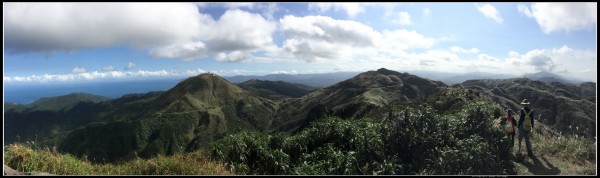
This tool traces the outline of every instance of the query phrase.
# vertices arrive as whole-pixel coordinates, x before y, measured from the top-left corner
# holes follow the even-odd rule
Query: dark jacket
[[[518,123],[518,128],[521,128],[521,126],[523,123],[525,119],[524,120],[526,113],[526,112],[530,112],[529,116],[531,120],[531,125],[533,129],[534,125],[534,121],[535,121],[534,117],[534,113],[532,110],[530,113],[531,108],[526,107],[520,110],[520,117]]]

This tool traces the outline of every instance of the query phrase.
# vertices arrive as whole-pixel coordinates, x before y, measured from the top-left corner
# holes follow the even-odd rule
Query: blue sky
[[[469,72],[482,72],[517,75],[545,71],[582,80],[596,82],[597,70],[597,3],[592,3],[50,3],[3,3],[4,55],[4,83],[60,82],[193,76],[207,71],[223,75],[263,75],[273,73],[310,73],[375,70],[382,67],[399,71],[422,70],[462,73]]]

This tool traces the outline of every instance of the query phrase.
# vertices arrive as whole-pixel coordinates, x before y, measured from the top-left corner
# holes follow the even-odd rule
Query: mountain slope
[[[53,145],[57,143],[59,139],[65,131],[69,131],[93,120],[102,117],[104,111],[111,110],[111,105],[107,97],[80,93],[73,93],[67,95],[54,97],[42,98],[28,105],[11,104],[5,103],[4,113],[3,117],[4,123],[4,139],[6,143],[33,141],[43,144]]]
[[[9,107],[4,109],[6,111],[11,109],[15,109],[17,108],[21,110],[26,109],[24,110],[39,111],[66,111],[70,109],[80,102],[89,102],[96,103],[110,100],[109,97],[102,96],[83,93],[72,93],[67,95],[61,96],[51,97],[47,97],[41,98],[30,104],[24,105],[18,105],[16,108],[15,105],[8,105]],[[18,106],[23,106],[23,108],[18,108]]]
[[[270,74],[263,76],[241,76],[241,75],[229,77],[224,77],[229,81],[233,83],[241,83],[253,79],[273,81],[284,81],[284,82],[301,84],[319,88],[326,87],[335,84],[339,82],[353,77],[360,72],[334,72],[332,73],[327,73],[305,74]]]
[[[466,88],[478,90],[486,93],[490,100],[494,101],[515,111],[519,111],[521,107],[519,104],[523,99],[528,99],[537,117],[541,114],[541,122],[551,126],[555,131],[566,133],[575,133],[583,136],[590,137],[595,136],[596,127],[596,98],[595,93],[596,89],[594,83],[570,84],[566,84],[555,82],[550,83],[521,78],[515,79],[499,79],[477,80],[470,80],[465,82],[460,85]]]
[[[286,82],[280,81],[271,81],[252,79],[243,83],[237,84],[242,88],[249,91],[255,92],[261,96],[272,99],[292,98],[296,98],[301,97],[310,93],[316,90],[316,88],[301,84],[294,84]]]
[[[380,108],[392,103],[413,100],[418,100],[439,90],[440,87],[445,87],[446,85],[438,81],[433,81],[405,73],[400,73],[382,68],[376,71],[370,71],[362,73],[352,78],[319,90],[297,99],[286,100],[281,103],[279,109],[276,114],[276,119],[273,124],[273,130],[280,131],[296,132],[309,125],[309,123],[326,115],[334,115],[344,118],[352,118],[363,117],[367,115],[376,108]]]
[[[468,80],[481,79],[505,79],[512,78],[516,77],[514,75],[500,74],[485,73],[477,72],[471,72],[473,73],[457,74],[451,75],[450,77],[446,77],[439,79],[439,80],[444,82],[449,85],[459,84]]]
[[[149,100],[127,104],[108,115],[105,121],[91,124],[83,128],[78,129],[69,134],[59,149],[72,153],[79,156],[86,155],[94,158],[100,162],[126,160],[135,158],[136,156],[149,157],[159,154],[171,155],[186,150],[195,150],[214,140],[222,137],[227,134],[237,132],[241,130],[264,130],[270,126],[271,116],[275,109],[276,105],[273,101],[260,97],[237,86],[232,84],[220,77],[213,74],[202,74],[197,76],[188,78],[169,90]]]
[[[574,80],[570,80],[558,75],[545,71],[539,71],[541,72],[524,74],[522,77],[527,78],[533,80],[537,80],[545,82],[558,82],[566,84],[573,83],[581,83],[580,81]]]

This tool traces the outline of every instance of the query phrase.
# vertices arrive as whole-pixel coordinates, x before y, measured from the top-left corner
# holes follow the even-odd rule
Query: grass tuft
[[[34,149],[34,146],[15,144],[7,145],[4,161],[8,166],[22,172],[29,172],[36,171],[59,175],[231,175],[232,173],[224,168],[222,164],[216,163],[208,159],[201,151],[190,153],[182,153],[171,156],[160,156],[147,160],[139,158],[126,162],[118,164],[95,164],[83,159],[83,160],[69,154],[61,154],[48,148],[44,149]]]

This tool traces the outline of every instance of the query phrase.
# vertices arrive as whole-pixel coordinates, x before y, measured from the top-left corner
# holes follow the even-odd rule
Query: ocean
[[[29,104],[43,97],[50,97],[66,95],[70,93],[85,93],[109,97],[114,99],[122,96],[126,94],[137,93],[146,93],[152,91],[165,91],[173,87],[183,79],[177,79],[172,78],[168,79],[157,79],[147,80],[125,81],[99,81],[91,82],[69,83],[58,83],[60,82],[41,84],[16,84],[4,83],[4,102],[7,102],[23,104]]]

